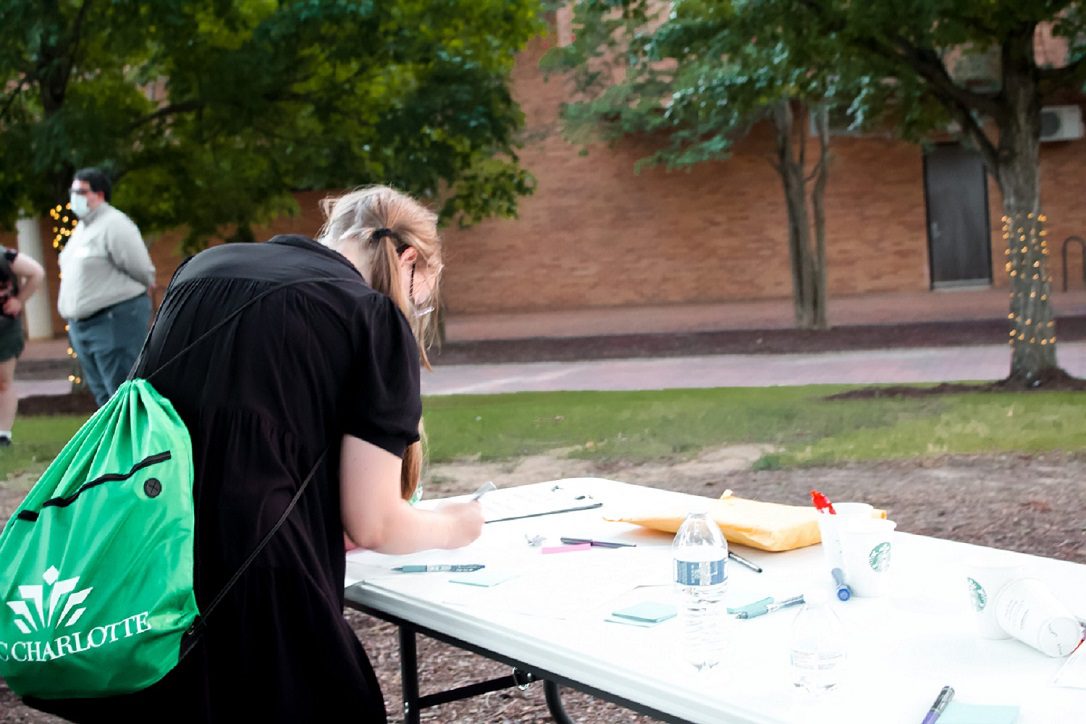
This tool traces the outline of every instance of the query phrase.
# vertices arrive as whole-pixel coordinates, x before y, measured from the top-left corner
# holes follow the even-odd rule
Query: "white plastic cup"
[[[835,568],[844,568],[839,529],[842,520],[847,517],[872,517],[874,510],[873,506],[866,503],[852,502],[834,503],[835,515],[821,514],[817,518],[820,534],[821,544],[827,567],[831,571]]]
[[[878,518],[855,516],[846,516],[838,523],[845,579],[856,597],[877,597],[886,594],[890,580],[893,542],[893,533],[896,527],[895,522]]]
[[[1010,638],[1010,634],[996,620],[995,603],[999,593],[1009,582],[1022,577],[1024,570],[1021,562],[1001,556],[993,555],[983,555],[967,559],[965,563],[965,584],[978,635],[987,639],[1003,639]]]
[[[1051,657],[1061,657],[1070,654],[1082,638],[1083,628],[1076,618],[1053,594],[1050,589],[1037,579],[1025,578],[1012,581],[1002,588],[996,596],[995,611],[998,622],[1009,634]]]

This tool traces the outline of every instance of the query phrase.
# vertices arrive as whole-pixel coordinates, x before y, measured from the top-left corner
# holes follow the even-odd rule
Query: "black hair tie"
[[[383,227],[376,229],[371,236],[372,243],[378,243],[383,239],[387,237],[393,239],[396,243],[396,253],[401,254],[407,249],[409,245],[403,242],[397,233],[388,228]]]

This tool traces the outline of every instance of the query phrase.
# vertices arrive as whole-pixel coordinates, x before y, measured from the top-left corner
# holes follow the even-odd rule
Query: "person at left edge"
[[[111,205],[111,182],[104,172],[96,168],[87,168],[75,172],[70,195],[71,209],[80,220],[59,256],[61,277],[58,295],[58,311],[68,324],[69,339],[80,363],[87,384],[100,407],[108,400],[127,376],[138,355],[147,332],[151,314],[150,291],[154,286],[155,270],[138,228],[127,215]]]
[[[32,258],[13,249],[0,247],[0,446],[5,447],[12,443],[11,432],[18,405],[18,396],[14,386],[14,374],[17,360],[24,348],[25,341],[22,320],[22,312],[25,302],[39,288],[44,277],[44,271],[40,264]]]

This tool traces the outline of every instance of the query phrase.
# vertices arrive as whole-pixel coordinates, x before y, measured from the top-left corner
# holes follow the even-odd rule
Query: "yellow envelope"
[[[706,510],[715,521],[729,542],[771,552],[786,551],[820,543],[820,536],[817,520],[818,512],[813,506],[798,506],[750,500],[736,497],[728,489],[719,500],[708,499]],[[690,507],[688,503],[679,503],[669,509],[616,517],[604,516],[607,520],[632,523],[656,530],[674,533],[679,529]],[[872,515],[885,518],[887,512],[876,509]]]

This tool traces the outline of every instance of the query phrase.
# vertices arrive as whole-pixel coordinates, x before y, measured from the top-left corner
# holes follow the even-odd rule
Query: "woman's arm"
[[[411,506],[400,497],[400,458],[379,447],[355,437],[346,434],[341,449],[340,493],[342,522],[347,536],[360,547],[384,553],[399,554],[434,548],[454,548],[466,545],[480,536],[483,521],[481,506],[477,502],[450,504],[433,511],[421,510]]]
[[[25,254],[19,253],[11,263],[11,270],[20,280],[18,295],[8,299],[4,305],[3,311],[6,315],[15,316],[21,312],[25,303],[40,287],[44,277],[44,269],[38,262]]]

